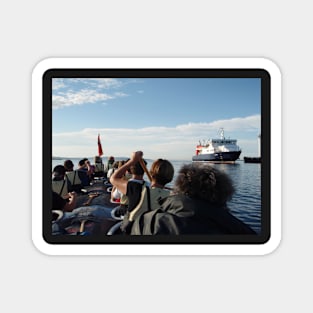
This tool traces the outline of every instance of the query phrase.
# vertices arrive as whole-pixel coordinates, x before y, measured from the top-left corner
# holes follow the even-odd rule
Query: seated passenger
[[[121,203],[124,205],[126,205],[127,201],[127,197],[120,192],[116,186],[114,186],[112,187],[111,196],[111,202],[116,202]],[[109,170],[108,175],[107,177],[110,178],[116,169],[120,168],[121,166],[125,164],[126,161],[118,161],[113,164],[113,168]],[[131,178],[131,176],[127,175],[129,173],[125,173],[123,177],[123,179],[127,180]],[[110,179],[109,180],[110,182]]]
[[[66,179],[65,178],[65,169],[63,165],[58,165],[54,167],[52,175],[52,190],[62,197],[65,198],[67,197],[69,191],[68,190],[68,184]]]
[[[80,160],[78,164],[78,171],[79,177],[81,181],[83,186],[89,186],[92,178],[93,172],[92,166],[91,168],[90,162],[87,158],[83,158],[85,159]]]
[[[159,207],[159,201],[168,196],[170,192],[168,189],[164,189],[165,185],[173,179],[174,169],[172,165],[169,161],[161,159],[154,161],[151,167],[151,173],[152,179],[150,187],[146,185],[143,179],[144,174],[144,170],[140,164],[143,154],[140,150],[133,153],[129,161],[128,161],[117,170],[114,173],[111,177],[112,184],[123,194],[127,195],[128,203],[127,211],[123,221],[122,227],[121,227],[124,232],[129,233],[133,223],[140,215],[147,211],[149,211]],[[124,177],[129,168],[133,176],[130,180],[125,180]]]
[[[117,186],[113,186],[112,188],[111,195],[111,202],[114,203],[120,203],[121,199],[123,195],[122,194],[116,187]]]
[[[66,171],[65,176],[67,180],[68,184],[68,191],[70,192],[74,191],[76,192],[80,192],[83,186],[79,176],[78,170],[74,170],[74,165],[72,161],[71,160],[67,160],[65,161],[64,162],[64,166]]]
[[[94,161],[94,177],[103,177],[104,175],[104,165],[102,161],[102,158],[99,156],[95,156]]]
[[[119,161],[115,161],[112,165],[112,167],[108,170],[107,174],[107,178],[111,183],[110,178],[115,171],[116,171],[119,166],[120,162],[119,164]]]
[[[52,206],[51,210],[52,230],[52,234],[55,235],[59,235],[64,234],[66,233],[64,229],[61,229],[57,223],[57,219],[58,220],[63,217],[64,212],[72,212],[76,207],[76,193],[73,192],[68,194],[67,199],[67,201],[58,194],[56,192],[52,191]]]
[[[234,189],[230,178],[224,173],[211,166],[194,163],[182,166],[180,170],[174,186],[174,194],[163,200],[160,207],[153,211],[145,213],[141,219],[141,226],[138,222],[136,226],[132,228],[131,234],[140,235],[160,235],[169,234],[173,235],[188,234],[256,234],[251,228],[233,215],[231,213],[227,207],[227,201],[231,199]]]
[[[104,169],[105,178],[106,177],[107,177],[108,172],[112,167],[113,169],[113,165],[115,161],[115,158],[112,156],[111,155],[108,159],[107,163]]]
[[[65,212],[69,212],[73,211],[74,208],[75,210],[76,204],[77,196],[75,192],[72,192],[67,195],[67,199],[65,199],[59,196],[56,192],[52,191],[52,210],[60,210]]]

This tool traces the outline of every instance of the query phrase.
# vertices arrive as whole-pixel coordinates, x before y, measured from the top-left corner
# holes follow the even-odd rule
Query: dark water
[[[232,199],[227,205],[233,214],[254,229],[258,234],[261,229],[261,164],[245,163],[242,161],[238,161],[234,164],[213,164],[213,166],[229,175],[233,182],[236,191]],[[171,161],[174,167],[176,174],[182,165],[192,162],[190,161]],[[52,160],[52,167],[59,164],[63,164],[64,160]],[[76,169],[79,159],[72,159]],[[150,168],[152,161],[148,161],[147,167]],[[175,175],[173,180],[175,182]]]

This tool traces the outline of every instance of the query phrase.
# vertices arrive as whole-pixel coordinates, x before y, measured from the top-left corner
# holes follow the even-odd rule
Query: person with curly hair
[[[231,213],[227,207],[227,203],[231,198],[234,192],[234,188],[231,179],[223,172],[207,164],[191,163],[182,166],[175,181],[173,194],[163,200],[159,208],[150,212],[145,213],[141,220],[141,228],[132,233],[138,235],[161,235],[168,234],[172,235],[191,234],[210,234],[214,235],[225,234],[257,234],[251,228],[233,215]]]

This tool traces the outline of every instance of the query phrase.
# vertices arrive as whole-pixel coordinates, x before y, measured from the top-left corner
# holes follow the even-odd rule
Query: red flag
[[[103,155],[102,147],[100,139],[100,135],[98,133],[98,155],[101,156]]]

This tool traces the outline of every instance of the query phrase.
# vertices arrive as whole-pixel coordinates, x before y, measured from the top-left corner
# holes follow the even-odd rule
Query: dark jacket
[[[169,234],[173,235],[188,234],[256,234],[252,229],[230,213],[228,209],[223,206],[212,205],[201,200],[195,200],[183,195],[173,195],[163,200],[159,209],[144,213],[134,223],[131,232],[132,235],[158,235]]]

